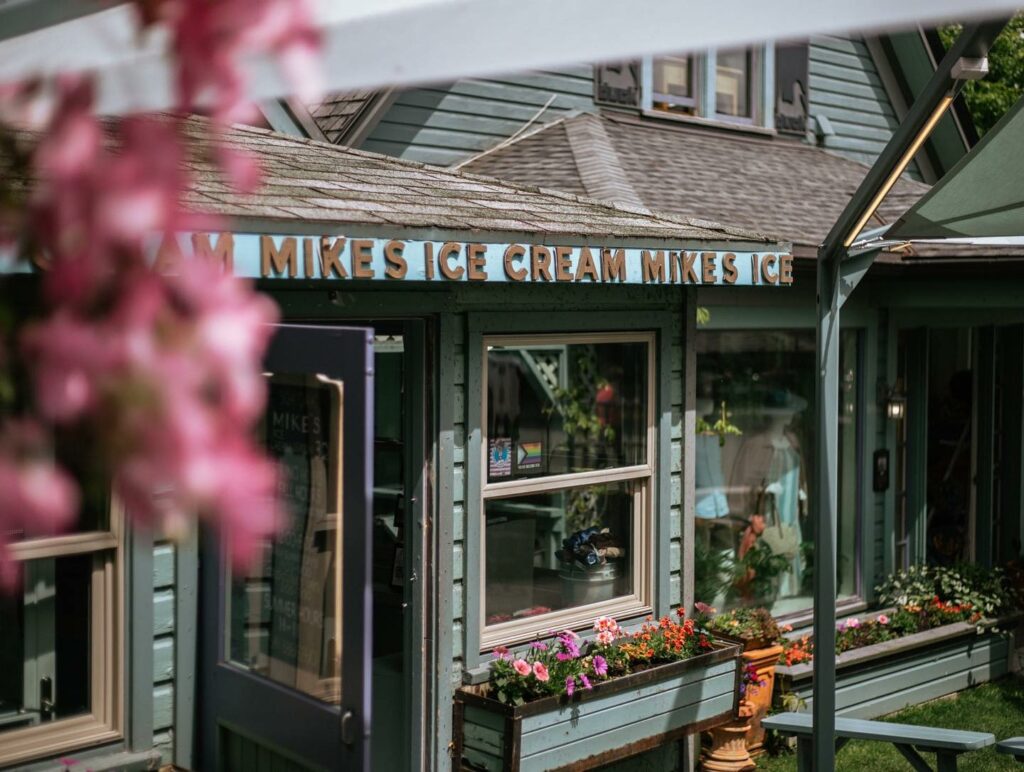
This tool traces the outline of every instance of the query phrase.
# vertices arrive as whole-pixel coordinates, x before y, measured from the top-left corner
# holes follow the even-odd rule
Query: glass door
[[[290,519],[283,533],[264,546],[261,559],[244,571],[233,570],[216,538],[206,538],[203,546],[202,607],[201,761],[203,770],[241,770],[263,768],[369,770],[371,611],[369,603],[373,456],[373,335],[370,329],[284,326],[277,328],[266,363],[269,395],[261,436],[284,470],[281,493]]]

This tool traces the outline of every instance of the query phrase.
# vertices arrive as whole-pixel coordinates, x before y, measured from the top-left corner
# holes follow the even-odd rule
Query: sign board
[[[163,241],[156,250],[157,268],[171,272],[185,269],[184,253],[214,259],[238,276],[258,279],[291,280],[540,284],[545,283],[668,285],[785,286],[793,284],[791,253],[696,250],[682,246],[677,249],[649,249],[526,243],[487,243],[452,241],[426,241],[334,236],[300,236],[219,233],[215,234],[181,234]]]

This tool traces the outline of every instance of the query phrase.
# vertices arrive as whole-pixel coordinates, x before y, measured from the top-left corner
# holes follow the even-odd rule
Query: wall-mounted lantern
[[[888,396],[886,400],[886,414],[889,419],[894,420],[901,420],[905,418],[906,414],[906,396],[894,390]]]

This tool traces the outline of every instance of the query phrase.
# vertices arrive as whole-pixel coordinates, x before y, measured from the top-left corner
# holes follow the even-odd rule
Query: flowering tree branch
[[[101,122],[93,112],[93,84],[88,76],[61,76],[53,84],[23,83],[0,87],[0,249],[16,244],[16,254],[40,267],[39,296],[24,313],[0,315],[0,582],[10,586],[18,574],[6,546],[22,537],[60,533],[74,524],[80,497],[76,477],[56,460],[53,432],[71,429],[86,446],[75,450],[90,456],[108,477],[130,516],[175,536],[188,529],[195,514],[209,519],[227,540],[236,563],[248,562],[261,542],[281,529],[277,467],[251,437],[267,396],[260,366],[277,312],[271,301],[209,262],[193,256],[189,271],[169,275],[154,268],[147,247],[157,235],[218,226],[211,218],[187,210],[182,201],[191,184],[180,116],[131,116],[115,122]],[[138,0],[141,25],[166,25],[171,32],[179,113],[209,112],[215,159],[233,188],[246,193],[259,185],[259,170],[253,157],[216,140],[228,123],[253,120],[256,108],[245,101],[244,59],[258,53],[274,53],[304,99],[314,90],[318,38],[306,0]],[[40,135],[20,131],[37,117],[47,91],[53,106]]]

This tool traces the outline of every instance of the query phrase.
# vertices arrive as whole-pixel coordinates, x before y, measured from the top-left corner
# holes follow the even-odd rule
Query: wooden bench
[[[1015,737],[1000,741],[997,745],[997,750],[1001,753],[1014,756],[1017,762],[1024,764],[1024,737]]]
[[[917,772],[932,772],[932,769],[919,752],[935,753],[937,758],[937,772],[955,772],[959,755],[993,745],[996,739],[992,733],[971,732],[893,723],[836,717],[835,722],[836,736],[835,747],[836,753],[851,739],[891,742]],[[762,726],[797,737],[798,747],[797,759],[799,772],[811,772],[813,765],[812,746],[813,728],[811,714],[790,712],[769,716],[762,720]]]

